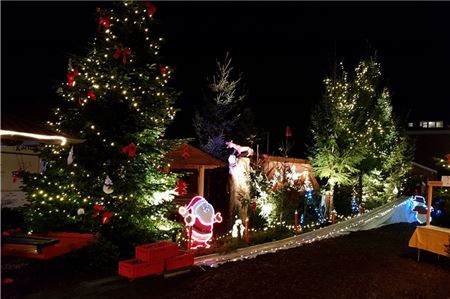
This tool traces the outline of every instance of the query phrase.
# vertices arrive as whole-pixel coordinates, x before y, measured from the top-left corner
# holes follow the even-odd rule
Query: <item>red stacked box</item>
[[[194,262],[194,254],[178,250],[178,245],[174,242],[162,241],[154,243],[140,245],[135,247],[135,259],[119,261],[119,275],[132,279],[144,276],[161,273],[165,270],[170,271],[181,268],[186,268],[192,266]]]
[[[177,256],[170,257],[165,260],[166,262],[166,271],[171,271],[177,269],[189,267],[193,265],[194,261],[194,254],[192,253],[187,253],[184,251],[179,250]]]
[[[162,241],[160,242],[140,245],[136,246],[135,253],[137,259],[147,262],[159,261],[163,261],[167,258],[175,256],[178,254],[178,245],[174,242]]]
[[[124,276],[130,279],[136,278],[149,275],[162,273],[164,270],[164,260],[155,261],[151,262],[146,262],[136,259],[131,259],[129,260],[119,261],[119,275]]]

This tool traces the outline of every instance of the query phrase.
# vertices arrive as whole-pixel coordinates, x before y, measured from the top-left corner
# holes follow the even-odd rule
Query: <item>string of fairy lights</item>
[[[354,217],[346,219],[336,224],[317,229],[291,237],[282,240],[241,248],[236,251],[226,254],[213,254],[195,257],[195,264],[198,266],[204,266],[215,267],[228,262],[242,261],[246,259],[251,259],[263,254],[276,252],[280,250],[284,250],[326,239],[341,236],[360,229],[378,219],[383,219],[398,208],[408,204],[411,199],[400,198],[399,199],[367,212],[363,214],[359,214]]]
[[[287,231],[291,231],[293,235],[301,232],[306,233],[304,232],[314,231],[318,229],[323,227],[323,223],[318,219],[317,221],[301,225],[296,226],[292,224],[288,224],[284,221],[280,221],[272,223],[266,225],[262,228],[257,228],[249,227],[248,229],[249,233],[259,233],[264,232],[275,229],[282,228]],[[177,233],[176,237],[179,247],[183,247],[187,244],[188,240],[187,234],[184,230]],[[233,236],[233,231],[232,229],[227,232],[223,234],[219,235],[213,235],[212,242],[230,239],[231,238],[237,238]],[[340,215],[336,214],[336,223],[339,223],[343,221],[350,220],[363,214],[357,214],[348,216]],[[365,210],[365,213],[372,211],[368,209],[369,210]],[[248,224],[251,225],[251,223]]]

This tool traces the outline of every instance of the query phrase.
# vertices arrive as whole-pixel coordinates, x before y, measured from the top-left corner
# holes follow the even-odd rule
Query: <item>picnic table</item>
[[[449,246],[450,240],[450,229],[431,225],[424,226],[417,226],[409,242],[409,247],[413,247],[418,249],[418,262],[420,259],[420,251],[421,249],[438,254],[438,255],[449,256],[447,246]]]

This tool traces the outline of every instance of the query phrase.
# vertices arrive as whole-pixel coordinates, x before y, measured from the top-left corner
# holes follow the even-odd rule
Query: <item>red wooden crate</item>
[[[135,247],[135,255],[137,259],[147,262],[160,261],[170,257],[176,256],[178,253],[178,245],[174,242],[163,241],[159,242],[140,245]]]
[[[164,270],[164,261],[149,262],[145,262],[137,259],[131,259],[129,260],[119,261],[119,275],[132,279],[149,275],[162,273]]]
[[[189,267],[193,265],[194,263],[194,254],[192,253],[187,253],[184,251],[179,251],[177,256],[171,257],[166,259],[166,271],[171,271],[177,269]]]

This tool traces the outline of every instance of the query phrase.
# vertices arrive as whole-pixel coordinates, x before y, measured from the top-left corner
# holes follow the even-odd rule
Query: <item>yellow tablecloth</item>
[[[445,245],[449,246],[450,229],[446,228],[429,225],[425,226],[418,226],[414,232],[409,242],[409,246],[435,253],[440,255],[449,256],[447,247]]]

